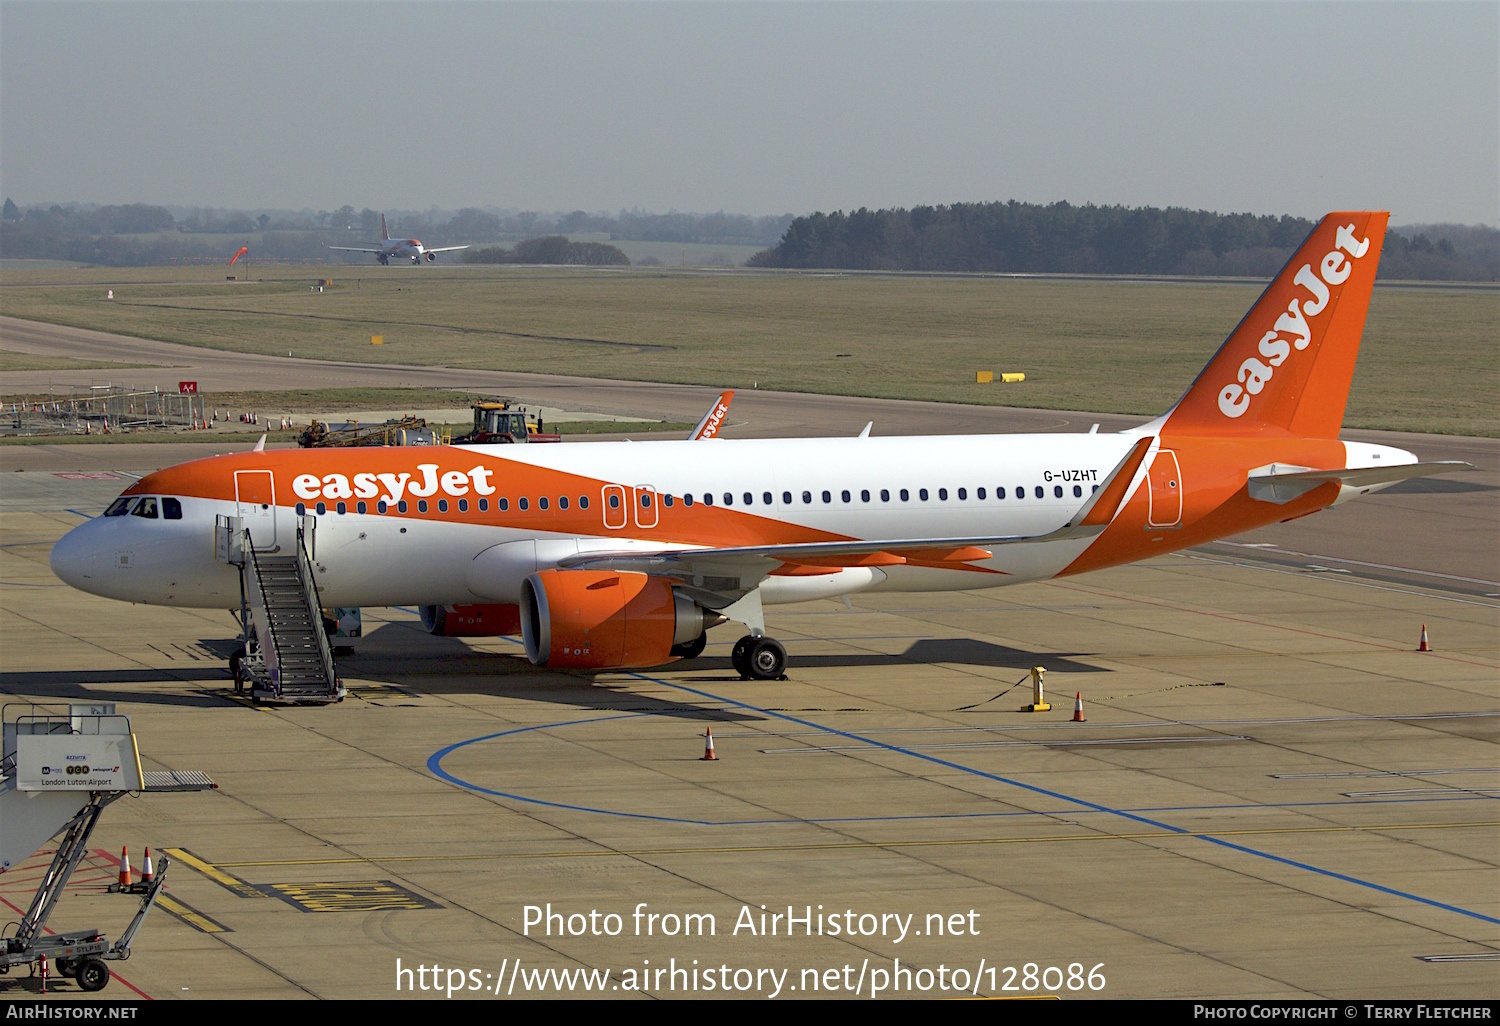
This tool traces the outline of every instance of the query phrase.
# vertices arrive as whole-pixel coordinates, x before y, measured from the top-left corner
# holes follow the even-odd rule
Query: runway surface
[[[840,995],[908,970],[964,974],[984,994],[1026,985],[1067,996],[1492,998],[1500,943],[1500,598],[1497,443],[1489,440],[1359,433],[1434,458],[1466,458],[1482,471],[1416,483],[1229,542],[1065,581],[954,595],[887,595],[772,609],[767,624],[792,655],[787,682],[740,683],[727,665],[735,628],[716,628],[703,658],[657,671],[593,676],[535,671],[508,639],[431,639],[409,610],[366,610],[366,639],[340,666],[352,696],[339,706],[266,712],[231,702],[224,663],[236,626],[225,612],[132,607],[68,590],[47,569],[50,544],[138,474],[212,449],[197,444],[0,447],[0,692],[6,701],[114,701],[131,716],[147,768],[204,769],[221,785],[216,793],[125,798],[104,813],[91,860],[52,925],[122,927],[136,902],[102,892],[121,845],[174,851],[168,907],[153,913],[107,996],[291,996],[396,997],[397,965],[460,968],[501,997],[532,995],[533,969],[610,970],[607,988],[644,969],[785,970],[780,996],[826,994],[835,969]],[[877,431],[1087,429],[1088,416],[742,392],[735,402],[739,434],[851,432],[876,418]],[[712,390],[511,376],[527,400],[658,416],[703,408]],[[527,931],[525,906],[551,903],[554,912],[622,916],[619,937]],[[713,915],[713,936],[636,936],[631,913],[644,901],[645,913]],[[784,936],[787,905],[798,915],[852,915],[856,936]],[[1047,666],[1052,712],[1022,714],[1019,681],[1031,665]],[[0,900],[24,908],[36,883],[33,863],[0,877]],[[776,937],[732,931],[746,909],[757,926],[762,905],[784,916]],[[654,980],[652,996],[682,995],[686,977]],[[701,762],[704,728],[713,727],[718,761]],[[773,978],[754,975],[749,995],[769,996]],[[1071,692],[1081,693],[1087,722],[1073,723]],[[1424,622],[1436,651],[1413,652]],[[28,993],[12,976],[0,994]],[[1098,965],[1102,991],[1082,981]]]

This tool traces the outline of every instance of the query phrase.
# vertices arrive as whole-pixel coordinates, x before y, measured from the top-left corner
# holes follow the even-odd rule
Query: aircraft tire
[[[740,675],[742,679],[751,679],[749,656],[751,648],[756,639],[751,635],[746,635],[736,642],[731,653],[731,662],[734,668]]]
[[[749,671],[747,675],[756,680],[778,680],[784,675],[787,658],[785,648],[774,639],[767,637],[754,638],[748,652],[747,666]]]

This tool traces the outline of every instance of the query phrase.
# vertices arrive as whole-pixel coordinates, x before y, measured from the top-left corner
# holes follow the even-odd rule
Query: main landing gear
[[[731,651],[731,662],[743,679],[768,680],[783,680],[787,657],[784,647],[774,639],[765,636],[747,635],[738,640]]]

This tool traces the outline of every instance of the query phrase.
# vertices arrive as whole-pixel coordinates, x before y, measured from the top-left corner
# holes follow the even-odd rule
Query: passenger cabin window
[[[753,494],[749,492],[745,492],[742,497],[745,505],[749,506],[753,505]]]
[[[147,497],[142,499],[132,512],[132,515],[148,519],[158,519],[158,508],[157,499],[153,497]]]
[[[529,501],[527,497],[522,497],[518,499],[518,506],[519,510],[524,511],[529,508]]]
[[[298,502],[295,507],[295,512],[298,517],[306,515],[306,507],[304,503]],[[384,504],[382,501],[381,506],[381,512],[384,512]],[[110,515],[107,512],[106,515]]]
[[[508,499],[503,497],[498,500],[497,506],[499,511],[507,511],[509,507]]]
[[[397,508],[399,513],[404,514],[408,512],[408,502],[403,499],[398,501]],[[321,502],[319,505],[319,513],[323,512]]]
[[[674,497],[670,493],[664,495],[662,499],[663,505],[669,508],[673,506],[674,502]]]
[[[315,509],[318,516],[325,515],[327,511],[327,507],[325,503],[320,501],[316,505]]]
[[[538,499],[538,509],[546,511],[549,507],[549,499],[545,496]]]
[[[958,488],[956,493],[958,500],[966,500],[967,496],[966,489],[962,488]]]
[[[105,511],[103,515],[107,517],[123,516],[129,512],[130,505],[134,501],[134,497],[119,497],[111,503]]]
[[[589,501],[587,496],[579,496],[579,505],[580,509],[587,509],[589,505]]]
[[[810,504],[814,501],[810,491],[804,491],[802,494],[802,501],[806,504]]]
[[[611,494],[608,498],[609,505],[611,509],[617,509],[620,504],[620,497],[616,494]]]
[[[773,504],[773,497],[771,492],[768,491],[763,493],[763,502],[765,505],[769,505]]]
[[[341,501],[336,504],[336,510],[339,515],[344,515],[347,511],[347,507],[345,502]]]
[[[643,508],[649,508],[651,505],[651,497],[650,493],[642,492],[639,497],[640,505]]]
[[[843,490],[841,493],[841,498],[844,503],[847,503],[851,501],[851,496],[849,490]]]
[[[1025,499],[1026,494],[1024,486],[1017,486],[1015,490],[1017,500],[1018,499]]]
[[[733,502],[733,495],[729,492],[725,492],[723,495],[723,504],[726,506],[731,506]]]
[[[870,492],[867,490],[862,490],[860,494],[861,496],[861,501],[866,502],[866,503],[870,501]]]
[[[683,497],[683,502],[685,507],[690,507],[693,505],[694,501],[693,497],[691,493],[685,493]]]
[[[940,488],[938,491],[939,500],[944,501],[948,500],[948,492],[946,488]]]
[[[171,520],[182,520],[182,510],[180,501],[172,497],[167,497],[162,499],[162,514],[164,519]]]
[[[448,512],[449,506],[447,499],[441,499],[438,503],[438,508],[439,512]],[[341,508],[339,512],[343,512]]]
[[[1054,497],[1058,498],[1062,498],[1064,493],[1063,489],[1061,485],[1055,485],[1054,488]]]
[[[458,508],[460,512],[467,512],[469,507],[468,499],[458,499]],[[362,502],[360,512],[364,513],[363,504]]]
[[[426,499],[420,499],[418,502],[418,513],[428,513],[428,503]]]
[[[882,502],[888,502],[890,498],[890,494],[888,489],[881,489],[880,493],[880,497]]]
[[[703,503],[710,506],[713,505],[713,498],[712,493],[704,493],[703,499]]]
[[[822,492],[822,501],[826,504],[832,502],[832,497],[830,491],[826,490]]]
[[[787,491],[783,493],[782,499],[783,505],[791,505],[793,501],[793,497],[791,492]]]
[[[976,498],[982,501],[986,499],[986,488],[981,487],[976,490]]]
[[[927,501],[929,496],[928,494],[928,490],[924,488],[918,490],[920,491],[918,493],[920,501]]]
[[[488,501],[485,497],[478,500],[478,510],[482,512],[488,511]]]
[[[1073,494],[1075,498],[1082,497],[1082,490],[1081,485],[1075,485],[1073,488]]]
[[[1034,490],[1035,497],[1038,499],[1044,498],[1044,488],[1041,486],[1036,486]]]
[[[899,491],[899,497],[902,502],[909,501],[909,490],[904,488]]]

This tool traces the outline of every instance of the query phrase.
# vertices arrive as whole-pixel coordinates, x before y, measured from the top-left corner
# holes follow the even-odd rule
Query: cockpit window
[[[148,519],[158,519],[158,503],[156,497],[145,497],[136,506],[132,511],[132,515]]]
[[[134,500],[134,496],[121,496],[112,502],[103,515],[107,517],[113,517],[126,515],[131,504]]]
[[[162,499],[162,514],[164,519],[171,520],[182,520],[182,509],[180,501],[176,498],[170,497],[166,497]]]

